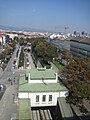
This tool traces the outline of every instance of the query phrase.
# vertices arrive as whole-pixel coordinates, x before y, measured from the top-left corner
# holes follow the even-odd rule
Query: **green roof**
[[[62,116],[63,119],[66,120],[71,120],[73,117],[73,120],[74,120],[74,115],[70,106],[68,102],[67,104],[66,101],[64,97],[60,97],[62,98],[58,98],[58,105],[59,105]]]
[[[58,83],[28,83],[26,79],[25,81],[25,75],[24,74],[20,76],[19,85],[19,93],[20,91],[23,92],[51,92],[64,91],[68,91],[66,87],[60,82]]]
[[[41,78],[50,79],[55,79],[56,78],[56,74],[54,70],[50,69],[38,68],[40,69],[30,69],[26,71],[26,75],[28,78],[28,73],[30,73],[30,78],[33,79],[43,79]]]
[[[30,103],[30,99],[19,99],[19,120],[31,120],[32,117],[31,112]]]

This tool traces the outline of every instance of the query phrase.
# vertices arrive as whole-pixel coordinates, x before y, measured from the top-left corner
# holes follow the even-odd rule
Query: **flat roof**
[[[25,81],[25,75],[24,74],[20,76],[19,85],[19,92],[51,92],[64,91],[68,91],[68,90],[61,82],[57,83],[28,83],[26,79]]]
[[[60,97],[59,99],[58,97],[58,104],[60,108],[62,116],[63,119],[68,120],[73,120],[71,119],[75,120],[74,115],[70,106],[68,102],[67,104],[66,101],[64,97]]]
[[[75,37],[69,41],[78,42],[83,44],[87,44],[90,45],[90,38],[84,37]]]
[[[31,120],[32,119],[31,110],[30,103],[30,99],[19,99],[19,120]]]
[[[56,78],[56,74],[54,70],[50,69],[46,69],[42,68],[40,69],[28,69],[26,72],[26,74],[30,73],[30,79],[43,79],[41,78],[46,79],[55,79]],[[27,74],[27,76],[28,76],[28,75]]]

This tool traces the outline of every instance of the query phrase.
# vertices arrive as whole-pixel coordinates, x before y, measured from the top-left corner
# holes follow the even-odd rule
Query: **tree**
[[[62,58],[66,59],[68,62],[72,59],[73,56],[72,55],[69,50],[64,49],[60,52],[62,53]]]
[[[42,61],[46,63],[47,63],[53,60],[53,57],[54,59],[57,55],[56,49],[55,46],[49,43],[48,43],[43,39],[37,39],[39,40],[35,40],[32,44],[32,50],[34,53],[34,55],[35,53],[37,57]]]
[[[14,50],[16,43],[16,42],[17,41],[13,40],[11,42],[11,46]]]
[[[81,81],[77,82],[74,82],[74,83],[69,92],[69,96],[67,98],[68,102],[76,104],[83,104],[83,99],[87,99],[90,100],[90,86],[87,82]]]
[[[67,74],[67,80],[72,82],[73,81],[82,81],[80,80],[85,81],[90,81],[90,60],[89,59],[79,58],[73,58],[70,62],[69,60],[69,64],[65,67],[64,72],[68,73]]]
[[[14,40],[15,42],[19,42],[19,38],[16,36],[15,35]]]
[[[10,39],[9,35],[6,35],[6,43],[9,43]]]
[[[78,58],[73,58],[73,60],[69,61],[69,64],[65,67],[64,71],[63,71],[66,76],[67,80],[66,78],[65,81],[64,81],[66,85],[69,89],[69,92],[68,101],[73,103],[77,102],[75,103],[83,101],[83,99],[89,99],[90,101],[90,59]]]
[[[21,37],[19,40],[19,43],[21,46],[24,45],[24,38]]]
[[[22,67],[24,64],[24,53],[23,48],[22,46],[19,58],[19,66],[17,67]]]

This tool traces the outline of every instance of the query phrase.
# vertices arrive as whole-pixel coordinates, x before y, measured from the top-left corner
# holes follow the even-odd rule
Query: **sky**
[[[64,28],[67,26],[70,28],[66,30],[69,32],[78,31],[82,32],[83,31],[90,33],[90,0],[0,0],[0,25],[7,26],[20,27],[24,27],[40,29],[48,31],[63,32],[64,32]]]

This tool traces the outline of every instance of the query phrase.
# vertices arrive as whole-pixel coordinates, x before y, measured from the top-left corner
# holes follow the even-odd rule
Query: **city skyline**
[[[20,1],[16,0],[0,0],[0,25],[8,26],[23,27],[33,28],[45,30],[50,31],[60,32],[64,32],[64,28],[67,26],[69,27],[68,32],[78,31],[82,32],[83,31],[90,33],[90,16],[89,12],[90,10],[89,5],[90,7],[90,1],[88,0],[44,0],[46,1],[42,0],[18,0]]]

